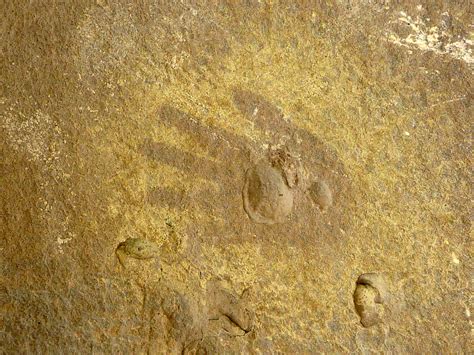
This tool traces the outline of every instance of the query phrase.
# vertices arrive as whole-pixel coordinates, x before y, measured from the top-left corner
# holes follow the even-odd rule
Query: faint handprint
[[[350,195],[350,182],[337,155],[311,133],[294,125],[278,108],[259,95],[245,90],[235,89],[232,94],[234,104],[242,114],[265,133],[265,142],[256,142],[225,130],[204,125],[197,119],[171,106],[161,106],[157,118],[160,124],[172,127],[187,135],[194,136],[200,147],[207,152],[208,159],[150,139],[143,143],[142,151],[149,159],[172,166],[188,174],[193,179],[201,178],[209,182],[209,190],[177,190],[160,186],[151,188],[148,192],[148,203],[185,210],[195,208],[212,217],[215,223],[197,224],[193,226],[205,237],[218,241],[242,240],[256,236],[262,239],[280,239],[283,243],[288,242],[293,245],[302,243],[307,249],[323,238],[327,242],[335,241],[348,228]]]

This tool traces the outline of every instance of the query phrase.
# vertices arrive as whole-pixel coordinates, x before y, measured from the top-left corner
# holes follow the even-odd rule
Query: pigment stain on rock
[[[3,1],[0,114],[0,260],[4,260],[0,285],[1,310],[0,353],[183,353],[284,353],[469,353],[472,343],[469,237],[471,222],[472,63],[466,57],[471,49],[472,12],[467,1],[320,1],[306,2],[244,1],[96,1],[67,2]],[[282,214],[284,223],[267,225],[246,217],[242,197],[247,169],[259,178],[254,167],[260,158],[274,171],[293,205],[257,194],[248,210],[267,222]],[[375,266],[398,278],[389,283],[388,300],[382,286],[371,277],[353,272]],[[209,298],[205,281],[217,278],[233,297],[216,294]],[[316,184],[314,202],[308,189],[316,181],[324,181],[332,193],[332,206]],[[125,241],[133,235],[158,244],[157,256],[138,241]],[[241,289],[255,287],[256,298],[242,300]],[[115,264],[115,256],[123,258],[126,270]],[[163,269],[153,267],[163,257]],[[304,171],[294,173],[300,161]],[[261,206],[270,201],[270,212]],[[255,312],[254,321],[246,311]]]

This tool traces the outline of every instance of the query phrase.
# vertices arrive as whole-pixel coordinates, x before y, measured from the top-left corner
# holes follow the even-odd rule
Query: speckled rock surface
[[[473,11],[469,1],[338,1],[309,5],[302,1],[94,1],[9,1],[1,6],[0,120],[0,353],[381,353],[472,353],[473,328],[470,307],[472,295],[472,173]],[[251,192],[244,189],[247,172],[263,164],[261,171],[272,171],[252,180]],[[243,199],[249,193],[263,223],[246,212]]]

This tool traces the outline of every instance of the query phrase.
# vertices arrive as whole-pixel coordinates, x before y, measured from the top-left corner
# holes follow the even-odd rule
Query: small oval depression
[[[282,223],[291,212],[293,207],[293,193],[287,185],[283,176],[279,171],[266,162],[261,162],[248,170],[246,176],[243,192],[244,209],[251,219],[258,223],[269,224]]]

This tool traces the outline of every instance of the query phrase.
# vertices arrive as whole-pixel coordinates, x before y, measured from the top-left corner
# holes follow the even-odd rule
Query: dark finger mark
[[[212,156],[219,158],[220,157],[235,159],[240,159],[242,149],[251,145],[251,142],[245,138],[219,128],[207,126],[199,122],[199,120],[184,112],[168,105],[164,105],[159,109],[158,114],[160,122],[175,127],[189,135],[196,137],[196,141]]]
[[[157,162],[172,166],[189,174],[191,178],[200,178],[208,180],[214,180],[218,181],[224,170],[221,164],[212,161],[181,150],[177,148],[158,142],[154,142],[151,140],[146,140],[141,149],[145,156]]]

